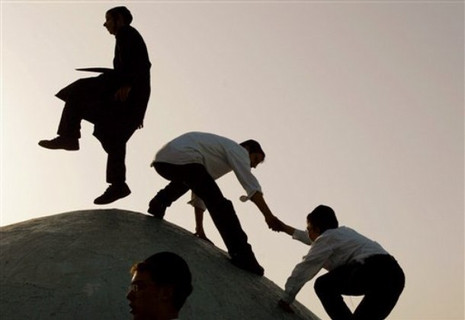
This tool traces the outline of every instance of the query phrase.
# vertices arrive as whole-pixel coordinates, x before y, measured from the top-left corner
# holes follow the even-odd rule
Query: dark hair
[[[239,144],[243,147],[248,149],[249,153],[258,153],[262,155],[263,157],[263,161],[265,158],[265,154],[261,146],[257,141],[250,139]]]
[[[107,13],[111,15],[114,19],[116,19],[120,16],[123,20],[124,24],[128,25],[132,22],[133,18],[133,17],[130,11],[124,6],[119,6],[108,10]]]
[[[318,205],[312,212],[307,215],[307,221],[311,223],[312,227],[315,227],[319,229],[321,234],[329,229],[334,229],[338,227],[338,221],[335,214],[334,210],[328,206],[322,205]]]
[[[153,281],[158,285],[163,286],[173,286],[174,290],[173,295],[173,306],[179,311],[184,304],[187,298],[191,293],[193,289],[192,284],[192,277],[188,266],[185,260],[177,254],[170,252],[161,252],[153,255],[141,262],[134,265],[131,269],[131,274],[134,274],[136,271],[141,272],[149,272]]]

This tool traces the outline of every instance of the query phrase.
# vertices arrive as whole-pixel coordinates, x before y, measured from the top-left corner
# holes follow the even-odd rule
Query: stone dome
[[[129,270],[132,264],[160,251],[172,251],[182,256],[189,264],[193,277],[194,290],[181,311],[180,318],[184,320],[195,319],[199,320],[220,319],[230,320],[247,319],[259,320],[288,319],[314,320],[318,318],[298,302],[294,304],[296,314],[288,314],[280,310],[276,304],[283,290],[265,277],[259,277],[234,267],[229,261],[226,253],[212,245],[195,237],[189,232],[173,224],[140,213],[114,209],[70,212],[27,221],[0,228],[0,309],[3,318],[11,320],[38,319],[99,319],[130,319],[126,294],[130,279]]]

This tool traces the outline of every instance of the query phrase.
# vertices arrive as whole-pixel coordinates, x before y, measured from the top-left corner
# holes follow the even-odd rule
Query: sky
[[[431,1],[72,1],[11,1],[1,0],[1,201],[0,224],[4,226],[35,218],[82,209],[119,208],[145,213],[150,200],[166,183],[149,165],[156,151],[172,138],[189,131],[213,132],[240,142],[250,138],[258,140],[266,152],[266,160],[253,171],[262,186],[265,198],[274,214],[288,224],[304,230],[306,215],[320,203],[333,207],[341,225],[349,226],[378,242],[396,258],[406,273],[406,287],[389,319],[407,320],[444,319],[464,319],[464,1]],[[81,67],[111,67],[115,40],[103,26],[106,9],[125,4],[135,16],[132,24],[144,36],[152,64],[152,93],[142,129],[137,131],[129,142],[127,151],[128,183],[132,191],[130,196],[106,206],[95,206],[92,201],[105,190],[105,153],[92,134],[92,125],[83,122],[80,152],[52,151],[39,148],[37,141],[55,137],[63,103],[53,95],[73,80],[93,75],[74,70]],[[282,288],[296,263],[307,253],[309,248],[284,234],[270,231],[255,204],[238,201],[244,191],[232,173],[217,181],[226,197],[232,200],[239,218],[266,276]],[[194,231],[194,215],[187,194],[169,208],[165,219],[189,230]],[[313,290],[313,279],[296,295],[298,300],[323,319],[328,318]],[[204,219],[207,236],[221,249],[225,247],[208,214]],[[346,301],[353,309],[360,299],[347,297]]]

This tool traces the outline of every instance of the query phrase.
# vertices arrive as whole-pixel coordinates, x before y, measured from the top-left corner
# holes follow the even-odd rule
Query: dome
[[[181,311],[180,318],[184,320],[195,319],[207,320],[252,319],[256,320],[291,319],[319,319],[297,301],[294,305],[295,314],[288,314],[278,308],[277,303],[282,293],[282,289],[265,277],[259,277],[235,267],[230,263],[226,253],[177,226],[140,213],[115,209],[76,211],[31,220],[0,228],[0,309],[3,317],[10,320],[21,319],[130,319],[126,294],[130,279],[129,270],[132,264],[160,251],[172,251],[182,256],[188,263],[192,273],[194,290]]]

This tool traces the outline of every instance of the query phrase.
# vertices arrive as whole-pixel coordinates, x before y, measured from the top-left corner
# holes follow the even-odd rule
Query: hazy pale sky
[[[464,319],[464,1],[430,1],[29,1],[1,1],[1,226],[39,217],[81,209],[122,208],[145,213],[149,200],[167,183],[148,166],[156,151],[166,142],[184,132],[194,130],[213,132],[240,142],[251,137],[260,141],[267,155],[267,160],[254,171],[261,183],[266,199],[275,215],[294,227],[305,228],[305,216],[317,205],[323,203],[334,207],[341,225],[351,226],[380,243],[398,259],[406,274],[406,288],[389,319]],[[121,4],[127,5],[134,15],[133,25],[141,32],[147,44],[152,64],[152,94],[143,129],[136,132],[128,144],[127,165],[131,196],[107,206],[94,206],[92,200],[105,190],[105,153],[92,134],[92,125],[83,122],[80,152],[51,151],[40,148],[37,141],[55,137],[63,103],[53,95],[74,79],[93,75],[73,69],[92,66],[111,67],[115,39],[103,27],[105,10]],[[226,196],[231,199],[252,246],[268,277],[282,287],[293,268],[309,248],[284,235],[269,231],[260,213],[252,203],[241,203],[238,199],[244,192],[231,173],[218,181]],[[166,219],[192,231],[195,218],[186,196],[169,208]],[[296,298],[324,320],[328,318],[313,290],[311,280]],[[206,216],[206,233],[223,250],[224,245],[210,218]],[[348,305],[355,306],[359,300],[348,297]]]

